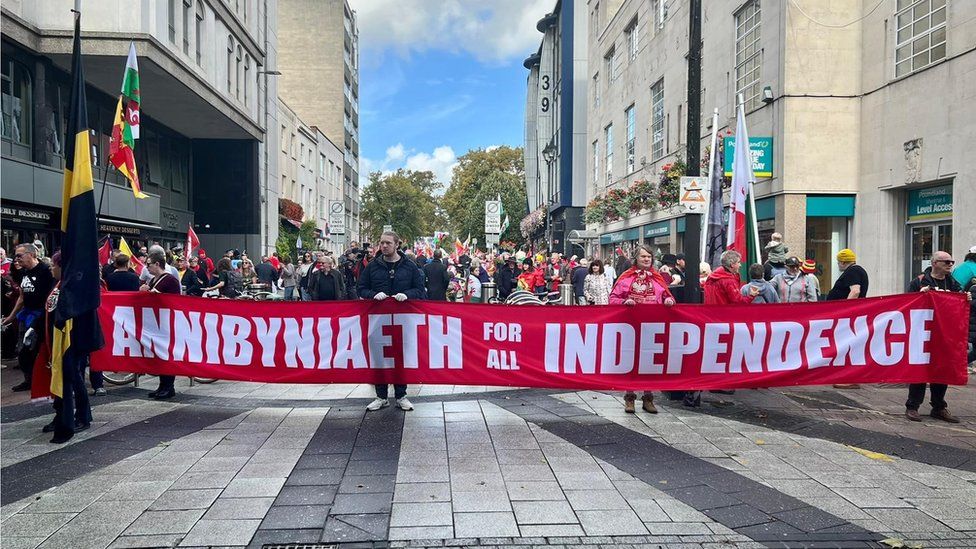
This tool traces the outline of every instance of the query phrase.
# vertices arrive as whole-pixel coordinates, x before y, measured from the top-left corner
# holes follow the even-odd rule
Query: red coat
[[[755,297],[741,295],[741,285],[739,274],[730,272],[723,267],[719,267],[708,277],[704,284],[704,303],[720,305],[724,304],[751,303]]]

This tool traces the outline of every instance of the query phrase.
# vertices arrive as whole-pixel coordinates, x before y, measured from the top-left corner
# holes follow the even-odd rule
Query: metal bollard
[[[495,282],[487,282],[482,284],[482,303],[495,303],[497,295],[497,288]]]
[[[574,288],[572,284],[564,283],[559,285],[559,299],[561,305],[575,305],[574,296]]]

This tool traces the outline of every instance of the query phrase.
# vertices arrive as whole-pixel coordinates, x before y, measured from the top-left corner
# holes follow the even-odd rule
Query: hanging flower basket
[[[687,174],[687,164],[679,157],[675,162],[662,166],[662,174],[658,186],[658,192],[657,201],[659,206],[663,209],[669,209],[674,207],[679,203],[680,185],[680,178]]]
[[[603,223],[605,218],[606,199],[602,196],[597,196],[590,201],[585,208],[584,213],[584,219],[586,223]]]
[[[538,208],[524,217],[520,223],[520,231],[523,237],[528,239],[537,229],[543,225],[546,215],[546,206],[543,205]]]
[[[656,190],[653,182],[642,179],[634,182],[628,191],[630,211],[636,214],[644,210],[652,209],[656,204]]]

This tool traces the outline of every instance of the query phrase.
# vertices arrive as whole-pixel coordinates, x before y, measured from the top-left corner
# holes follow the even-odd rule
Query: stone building
[[[155,241],[168,245],[184,242],[188,226],[193,224],[205,248],[269,249],[275,237],[267,232],[265,174],[275,166],[262,160],[267,130],[269,80],[265,71],[274,58],[275,2],[248,0],[231,3],[215,0],[173,0],[145,3],[109,0],[83,3],[82,30],[89,119],[92,130],[95,189],[101,233],[126,237],[134,246]],[[3,245],[9,249],[16,242],[39,239],[49,250],[58,247],[63,163],[63,144],[69,94],[73,20],[70,1],[34,2],[4,0],[2,7],[2,155]],[[127,183],[108,163],[109,139],[130,40],[135,44],[139,63],[142,99],[141,135],[136,145],[136,158],[147,199],[135,200]]]
[[[277,3],[278,15],[278,41],[279,94],[306,124],[317,128],[342,150],[343,198],[345,202],[346,228],[345,243],[359,239],[359,146],[359,38],[356,14],[345,0],[282,0]]]
[[[933,249],[946,249],[959,260],[976,241],[976,160],[968,150],[976,138],[976,2],[933,0],[834,1],[710,0],[703,3],[702,121],[698,139],[704,149],[710,139],[712,109],[719,109],[719,133],[734,130],[734,97],[744,93],[750,137],[762,139],[764,151],[754,144],[753,154],[762,154],[771,174],[757,179],[756,202],[761,241],[774,231],[782,233],[792,255],[817,260],[822,288],[829,288],[838,275],[833,256],[842,248],[851,247],[872,277],[871,295],[902,292],[909,278],[928,266]],[[588,0],[586,29],[589,43],[587,198],[603,195],[612,188],[627,188],[638,180],[658,181],[663,166],[685,156],[687,115],[688,0]],[[664,253],[684,250],[684,217],[677,211],[640,212],[611,223],[592,223],[587,227],[600,236],[596,250],[605,255],[646,241]]]

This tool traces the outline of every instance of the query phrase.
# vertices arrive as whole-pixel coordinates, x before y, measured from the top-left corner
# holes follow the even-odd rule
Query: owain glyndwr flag
[[[61,379],[60,372],[61,359],[69,347],[81,354],[99,349],[103,341],[97,315],[100,299],[100,271],[97,230],[89,140],[90,131],[86,108],[85,81],[81,55],[80,14],[76,12],[72,64],[73,79],[66,139],[61,228],[63,232],[61,256],[62,274],[59,295],[55,312],[55,331],[51,342],[52,364],[52,393],[58,394]]]
[[[432,301],[248,302],[145,293],[106,293],[100,311],[108,345],[93,357],[92,364],[109,370],[267,382],[298,383],[420,383],[585,389],[710,389],[869,382],[966,384],[966,325],[958,320],[969,313],[965,296],[932,292],[827,303],[709,306],[705,305],[649,306],[528,307],[480,304],[452,304]]]

